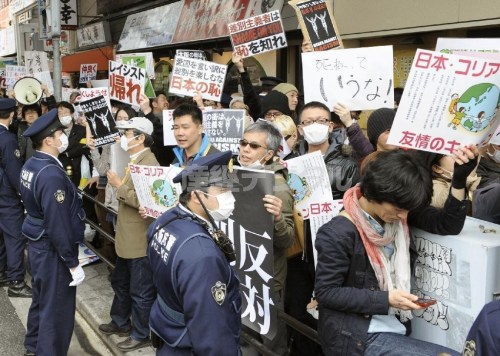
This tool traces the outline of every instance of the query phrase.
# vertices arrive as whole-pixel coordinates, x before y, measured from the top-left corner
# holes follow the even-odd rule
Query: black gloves
[[[477,165],[477,156],[475,158],[464,164],[460,165],[455,162],[454,167],[452,182],[452,187],[456,189],[464,189],[466,186],[466,179],[475,168]]]

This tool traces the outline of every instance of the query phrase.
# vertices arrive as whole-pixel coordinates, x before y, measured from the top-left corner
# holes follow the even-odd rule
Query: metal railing
[[[277,316],[285,322],[290,327],[318,344],[319,344],[318,334],[317,331],[282,311],[278,310]],[[262,343],[262,342],[243,330],[240,333],[242,339],[252,347],[259,351],[263,356],[279,356]],[[102,229],[100,226],[90,219],[86,218],[86,223],[90,225],[95,231],[108,240],[114,243],[115,241],[114,237]],[[91,201],[109,213],[116,215],[116,211],[112,210],[101,202],[97,200],[92,196],[83,191],[82,192],[82,197]],[[114,264],[103,256],[92,244],[84,240],[85,245],[90,249],[105,263],[112,268],[114,268]]]

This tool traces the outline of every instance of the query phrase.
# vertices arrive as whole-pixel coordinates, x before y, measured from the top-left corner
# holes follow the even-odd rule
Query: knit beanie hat
[[[240,96],[236,96],[230,101],[229,106],[229,108],[231,108],[233,104],[237,102],[241,102],[244,103],[244,98]]]
[[[369,117],[367,123],[367,135],[369,140],[375,148],[376,147],[378,139],[381,134],[387,130],[390,130],[393,123],[396,112],[392,109],[388,108],[381,108],[374,111]]]
[[[288,93],[292,91],[296,91],[298,94],[298,89],[293,85],[289,83],[281,83],[274,87],[273,90],[278,91],[286,95]]]
[[[275,110],[279,111],[283,114],[289,116],[293,115],[289,107],[288,101],[288,97],[284,94],[278,91],[272,90],[267,95],[262,98],[261,103],[261,111],[260,118],[264,118],[266,113],[270,110]]]

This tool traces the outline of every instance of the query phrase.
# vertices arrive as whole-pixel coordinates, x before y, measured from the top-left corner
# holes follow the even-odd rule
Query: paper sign
[[[25,61],[25,65],[27,72],[32,75],[35,73],[40,72],[49,71],[48,57],[46,52],[36,51],[24,51]]]
[[[130,171],[136,193],[141,206],[145,207],[147,215],[154,218],[158,218],[162,213],[177,205],[179,196],[182,191],[181,183],[173,184],[172,179],[183,169],[173,166],[169,167],[151,166],[144,166],[129,164]]]
[[[176,52],[175,56],[183,57],[188,58],[192,58],[206,61],[207,59],[205,52],[202,50],[187,50],[178,49]]]
[[[26,76],[27,76],[27,72],[26,67],[22,66],[11,65],[7,65],[5,66],[6,74],[6,86],[9,88],[13,88],[14,84],[20,79]]]
[[[342,42],[338,34],[339,33],[333,15],[333,11],[330,5],[330,2],[323,0],[310,0],[300,2],[294,1],[290,2],[297,12],[297,17],[303,33],[304,39],[310,41],[315,52],[316,51],[322,51],[331,49],[342,48],[343,46]]]
[[[235,154],[239,154],[239,142],[243,137],[245,117],[245,110],[228,110],[212,110],[203,112],[203,130],[208,137],[211,144],[221,151],[231,150]]]
[[[174,65],[169,88],[170,94],[178,94],[193,97],[197,91],[200,93],[203,99],[212,100],[219,102],[221,97],[227,69],[227,66],[212,62],[182,57],[175,57]]]
[[[106,100],[109,107],[111,108],[111,106],[109,96],[109,88],[107,87],[95,87],[91,88],[81,88],[80,90],[80,94],[76,99],[77,102],[80,102],[89,100],[95,98],[99,96],[103,96]]]
[[[456,52],[465,52],[488,53],[500,53],[500,38],[438,38],[435,51],[450,54],[462,54]]]
[[[350,110],[372,110],[384,107],[393,107],[394,103],[393,84],[393,53],[392,46],[379,46],[362,48],[345,49],[333,51],[311,52],[302,53],[303,68],[304,86],[305,102],[318,101],[332,108],[338,101],[348,106]]]
[[[441,53],[418,49],[408,79],[388,140],[389,144],[448,155],[461,146],[475,144],[482,146],[492,138],[498,126],[497,110],[500,102],[500,60],[492,60]]]
[[[278,10],[255,16],[228,24],[230,37],[234,51],[244,58],[271,51],[287,47],[287,43],[281,18],[280,13]]]
[[[135,106],[140,106],[140,95],[144,92],[146,77],[146,73],[145,69],[140,68],[113,61],[109,61],[109,72],[110,94],[110,98],[115,100]]]
[[[97,75],[97,64],[93,63],[95,64],[81,64],[80,67],[80,76],[79,83],[86,83],[92,80],[95,80]]]
[[[85,117],[90,127],[92,135],[95,140],[95,146],[99,147],[107,144],[111,144],[116,142],[115,138],[119,136],[119,134],[116,128],[116,124],[112,114],[112,112],[106,100],[103,96],[98,96],[98,97],[81,102],[80,105],[81,110],[85,113]]]

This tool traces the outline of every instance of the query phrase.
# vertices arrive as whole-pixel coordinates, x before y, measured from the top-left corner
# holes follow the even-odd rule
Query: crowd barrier
[[[278,318],[284,321],[287,325],[308,338],[319,344],[319,341],[317,331],[313,329],[282,311],[278,311]],[[279,356],[268,348],[259,340],[242,330],[241,333],[241,338],[248,344],[264,356]],[[86,219],[86,223],[90,225],[90,227],[100,234],[101,237],[105,238],[114,243],[114,237],[105,231],[95,222],[87,218]],[[82,197],[92,202],[111,214],[117,215],[114,210],[110,209],[101,202],[97,200],[86,192],[82,191]],[[114,264],[103,256],[94,246],[87,241],[84,240],[85,245],[90,249],[105,263],[112,268],[114,268]]]

